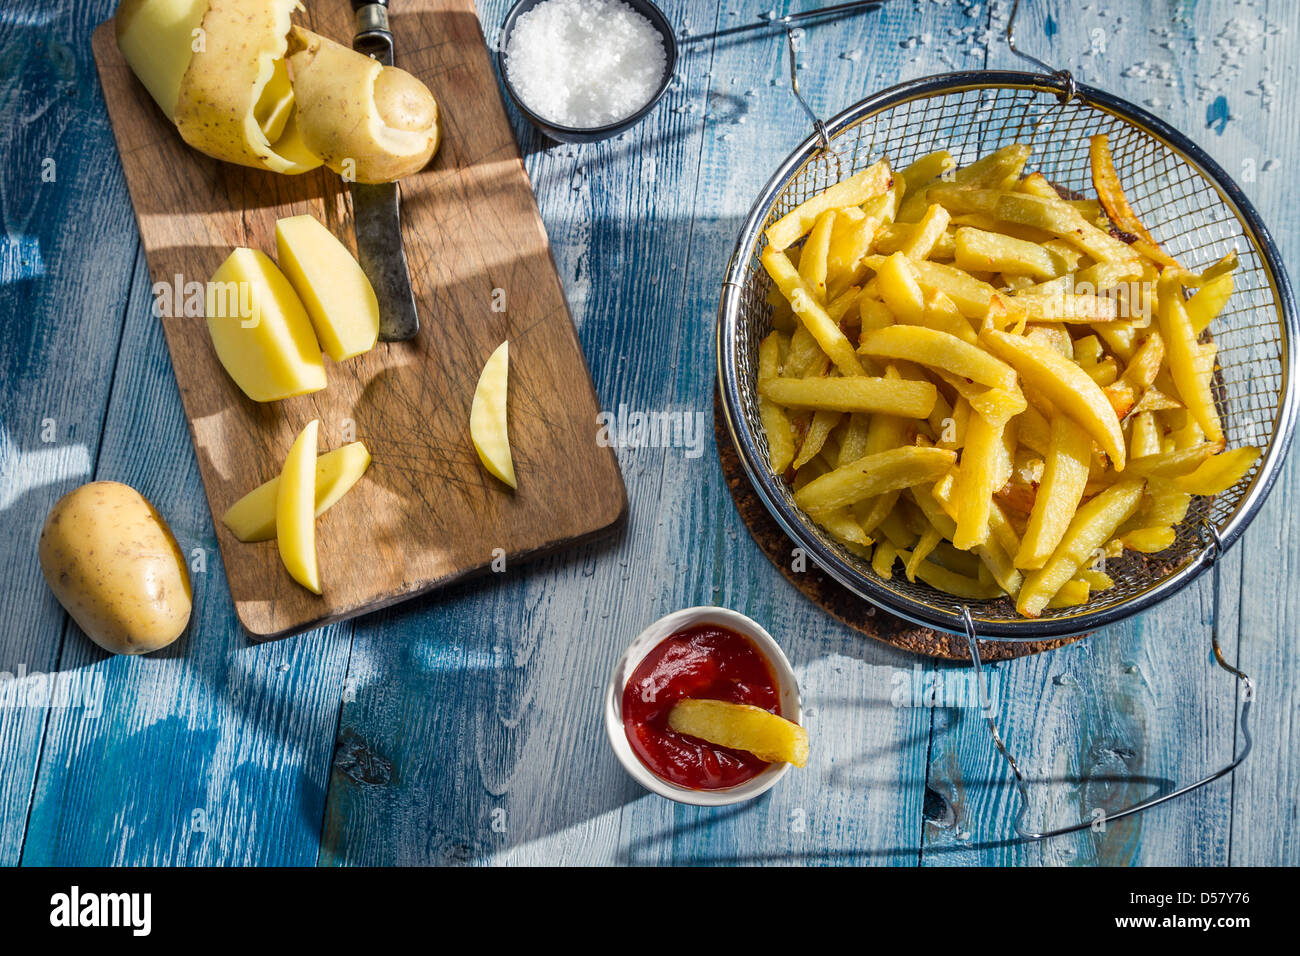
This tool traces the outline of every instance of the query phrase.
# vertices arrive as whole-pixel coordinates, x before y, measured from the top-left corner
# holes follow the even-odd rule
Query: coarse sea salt
[[[647,19],[621,0],[546,0],[518,18],[507,44],[505,68],[508,80],[527,108],[549,123],[572,128],[592,128],[613,124],[630,116],[650,101],[662,83],[667,59],[661,35]]]

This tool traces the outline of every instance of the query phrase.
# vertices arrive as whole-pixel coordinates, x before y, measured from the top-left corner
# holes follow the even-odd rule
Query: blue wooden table
[[[0,621],[0,864],[758,863],[1007,864],[1300,864],[1300,651],[1297,647],[1300,472],[1292,460],[1263,512],[1225,563],[1224,651],[1258,681],[1254,753],[1236,775],[1136,819],[1036,845],[1011,841],[1014,793],[976,710],[897,705],[902,684],[962,670],[896,652],[845,629],[799,595],[758,551],[733,509],[713,448],[620,450],[632,511],[622,536],[380,613],[265,646],[252,646],[236,624],[161,330],[150,314],[150,283],[91,57],[90,31],[112,13],[113,0],[8,0],[0,12],[0,213]],[[714,316],[723,266],[755,192],[810,128],[789,90],[782,37],[771,31],[724,34],[769,13],[766,3],[668,1],[664,9],[685,36],[676,80],[650,119],[615,141],[577,147],[549,144],[511,112],[603,407],[712,413]],[[1155,611],[1065,649],[993,668],[1005,733],[1038,784],[1031,821],[1059,823],[1151,789],[1107,781],[1124,774],[1181,782],[1232,759],[1235,685],[1209,658],[1209,576]],[[1238,178],[1300,275],[1300,198],[1290,174],[1300,147],[1295,59],[1300,52],[1300,5],[1287,2],[1026,0],[1018,33],[1023,47],[1172,121]],[[735,809],[680,807],[641,791],[617,764],[603,737],[599,697],[627,641],[658,615],[700,602],[732,606],[762,621],[786,648],[802,682],[814,756],[766,797]],[[42,581],[34,551],[44,513],[68,489],[94,478],[125,480],[154,501],[196,561],[193,629],[171,649],[145,658],[110,658],[72,626]],[[1021,66],[999,38],[1010,4],[892,0],[883,10],[808,29],[802,39],[803,89],[824,116],[899,80],[955,69]],[[491,46],[507,2],[478,4]]]

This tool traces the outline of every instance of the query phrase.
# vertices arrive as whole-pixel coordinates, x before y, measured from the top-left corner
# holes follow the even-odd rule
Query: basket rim
[[[824,125],[830,135],[904,102],[974,89],[1023,89],[1065,97],[1072,89],[1076,99],[1146,130],[1197,170],[1234,212],[1258,252],[1279,309],[1282,384],[1274,430],[1255,475],[1226,524],[1218,530],[1220,549],[1210,543],[1175,571],[1141,593],[1090,610],[1046,619],[998,620],[983,618],[970,608],[980,638],[1016,642],[1077,635],[1123,621],[1170,598],[1192,582],[1240,537],[1262,506],[1275,483],[1291,443],[1300,399],[1295,383],[1300,366],[1292,341],[1300,340],[1300,317],[1280,252],[1256,210],[1232,178],[1194,142],[1166,122],[1126,100],[1059,74],[974,70],[931,75],[891,86],[843,110]],[[776,195],[821,150],[820,136],[814,132],[783,160],[756,198],[742,226],[724,274],[716,330],[716,359],[719,395],[728,430],[746,474],[771,516],[820,568],[857,596],[913,623],[955,634],[965,634],[960,599],[953,598],[951,612],[924,605],[886,590],[826,546],[782,499],[770,468],[740,410],[739,371],[730,343],[734,338],[745,268]]]

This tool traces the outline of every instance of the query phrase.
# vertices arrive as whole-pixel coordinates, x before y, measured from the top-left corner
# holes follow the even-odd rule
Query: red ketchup
[[[692,789],[713,790],[736,786],[756,776],[770,764],[747,752],[721,747],[674,731],[668,727],[668,715],[674,704],[684,698],[712,699],[752,705],[780,715],[780,694],[767,661],[746,637],[722,626],[705,624],[678,631],[654,647],[634,671],[625,688],[622,705],[624,729],[634,752],[651,771],[672,783]]]

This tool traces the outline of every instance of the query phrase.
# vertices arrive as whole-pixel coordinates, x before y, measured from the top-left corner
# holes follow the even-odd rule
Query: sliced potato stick
[[[1080,426],[1065,416],[1058,416],[1051,424],[1051,438],[1042,478],[1020,547],[1015,556],[1015,566],[1029,571],[1041,568],[1051,556],[1068,528],[1080,502],[1087,482],[1091,457],[1092,439]]]

